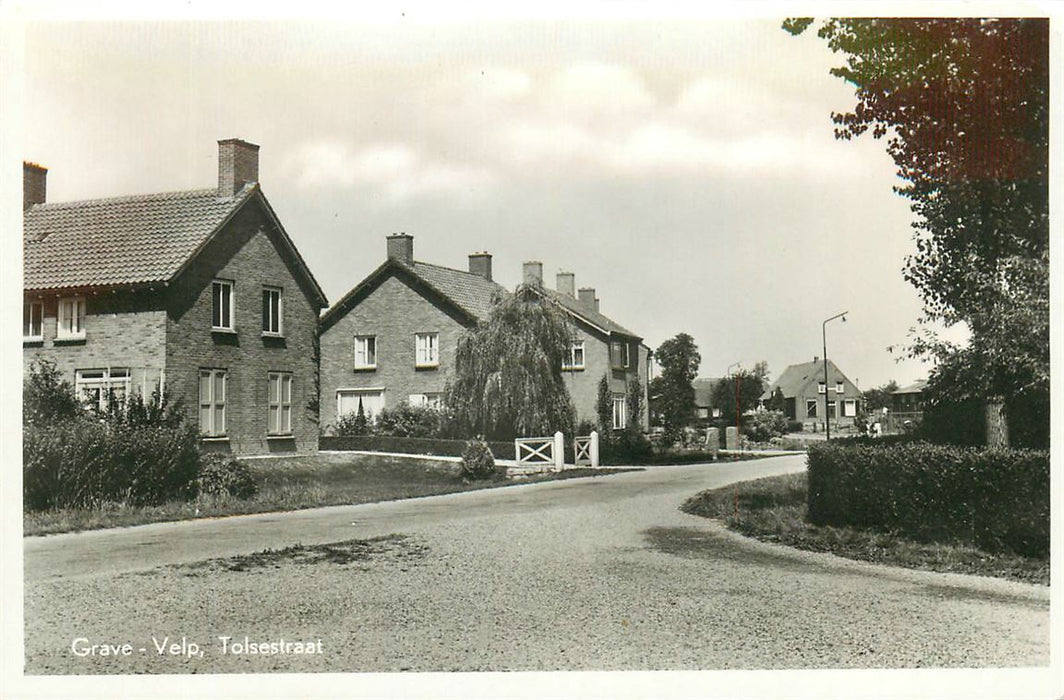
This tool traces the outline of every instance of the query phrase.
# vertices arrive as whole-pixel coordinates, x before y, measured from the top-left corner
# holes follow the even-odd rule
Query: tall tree
[[[698,349],[691,336],[685,333],[681,333],[663,342],[655,352],[655,358],[662,369],[659,387],[659,400],[666,438],[671,441],[676,441],[680,436],[683,429],[693,420],[695,405],[695,395],[692,383],[697,375],[701,360]]]
[[[757,365],[753,371],[740,370],[730,377],[721,378],[713,387],[713,405],[721,410],[721,418],[731,425],[735,425],[737,409],[740,413],[756,407],[761,396],[766,389],[763,377],[764,372],[759,372]],[[738,397],[738,408],[736,403]]]
[[[963,349],[944,342],[926,330],[912,341],[910,354],[935,356],[950,372],[935,370],[930,378],[930,393],[956,400],[1003,396],[1014,420],[1040,423],[1047,441],[1049,377],[1048,78],[1048,21],[1044,19],[907,18],[903,19],[829,19],[817,31],[833,51],[847,55],[846,65],[830,70],[856,87],[857,104],[851,113],[832,113],[837,138],[852,139],[871,128],[874,138],[888,136],[887,149],[906,184],[895,189],[912,202],[917,253],[908,258],[903,274],[923,296],[925,321],[967,324],[972,340]],[[783,27],[794,35],[803,32],[814,20],[791,19]]]
[[[562,365],[573,338],[573,331],[564,312],[529,285],[521,285],[513,294],[497,299],[487,320],[466,332],[459,340],[455,358],[455,373],[446,390],[446,401],[460,425],[479,434],[499,439],[552,434],[557,430],[572,433],[575,412],[563,378]]]
[[[892,403],[891,394],[899,388],[898,382],[892,380],[885,384],[879,387],[869,389],[862,392],[862,400],[863,406],[866,411],[876,411],[885,407],[889,408]]]

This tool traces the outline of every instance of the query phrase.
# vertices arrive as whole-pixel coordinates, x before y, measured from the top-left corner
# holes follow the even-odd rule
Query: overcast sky
[[[578,287],[596,287],[603,312],[644,337],[650,348],[681,331],[693,336],[702,354],[701,376],[722,376],[731,364],[767,360],[773,379],[788,365],[821,356],[821,321],[848,309],[848,322],[829,324],[829,356],[862,388],[923,378],[929,367],[915,362],[897,363],[887,346],[903,345],[921,310],[918,295],[902,276],[905,256],[914,250],[909,205],[891,189],[899,183],[881,140],[835,141],[829,113],[854,105],[853,89],[827,72],[840,61],[812,31],[795,39],[780,29],[780,19],[688,19],[673,21],[418,21],[403,16],[392,21],[36,23],[25,34],[23,158],[48,166],[49,202],[208,187],[216,182],[217,139],[237,137],[259,144],[261,186],[331,301],[338,299],[385,259],[385,235],[402,230],[414,236],[416,259],[464,269],[470,251],[492,252],[496,279],[510,288],[519,282],[522,261],[541,260],[550,286],[558,270],[574,271]]]

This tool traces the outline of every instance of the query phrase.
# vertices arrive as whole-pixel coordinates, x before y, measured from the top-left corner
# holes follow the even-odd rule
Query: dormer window
[[[57,340],[85,339],[85,325],[86,304],[85,299],[81,297],[60,298],[58,305],[58,315]]]
[[[43,340],[43,302],[37,301],[24,302],[23,341],[39,341]]]
[[[212,330],[229,331],[234,331],[233,314],[233,282],[215,279],[212,283]]]
[[[611,344],[611,364],[614,369],[627,369],[629,366],[629,350],[628,343],[623,341],[613,341]]]

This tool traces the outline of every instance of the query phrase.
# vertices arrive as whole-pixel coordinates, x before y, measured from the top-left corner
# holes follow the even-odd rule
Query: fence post
[[[554,443],[553,447],[554,465],[556,471],[561,471],[564,467],[564,436],[561,431],[557,431],[554,435]]]
[[[515,454],[515,462],[519,467],[521,463],[520,445],[517,439],[514,440]]]
[[[589,449],[590,453],[591,467],[596,469],[599,465],[599,433],[594,430],[590,434],[590,447]]]

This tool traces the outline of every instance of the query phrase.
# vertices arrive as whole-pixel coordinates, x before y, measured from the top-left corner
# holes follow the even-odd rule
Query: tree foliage
[[[754,372],[741,369],[731,376],[722,378],[713,387],[713,405],[721,410],[721,418],[730,424],[734,425],[736,421],[737,407],[736,400],[738,391],[738,412],[741,413],[756,408],[759,400],[766,388],[762,377],[755,366]]]
[[[447,388],[446,401],[458,422],[473,434],[485,435],[495,439],[511,439],[516,436],[550,435],[559,430],[572,434],[575,412],[563,378],[562,365],[574,336],[566,314],[532,285],[521,285],[513,294],[497,299],[487,320],[466,332],[459,340],[455,358],[455,373]]]
[[[833,51],[847,55],[846,64],[830,71],[856,87],[857,104],[851,112],[832,114],[837,138],[850,139],[871,130],[875,138],[887,137],[887,150],[906,184],[895,189],[912,202],[917,252],[908,258],[903,274],[923,296],[925,321],[965,324],[971,331],[971,342],[963,349],[944,342],[926,330],[914,338],[909,354],[934,357],[951,365],[950,372],[932,372],[931,387],[959,401],[992,396],[1019,397],[1031,403],[1047,404],[1049,386],[1048,21],[1044,19],[907,18],[899,19],[829,19],[817,31]],[[813,20],[791,19],[783,27],[794,35],[805,30]],[[1037,420],[1048,423],[1048,412]],[[948,385],[947,377],[962,382]]]
[[[609,371],[603,374],[598,384],[596,402],[596,412],[598,423],[598,429],[600,436],[603,440],[609,440],[612,434],[612,416],[613,410],[612,393],[609,380]]]
[[[898,382],[892,380],[881,386],[865,390],[862,394],[862,400],[863,408],[868,411],[875,411],[880,410],[885,407],[890,408],[892,404],[891,394],[899,388]]]
[[[684,428],[693,420],[695,405],[695,394],[692,382],[696,378],[701,359],[697,346],[691,336],[685,333],[681,333],[663,342],[655,352],[655,357],[662,370],[659,382],[656,387],[658,400],[667,439],[674,441],[679,438]]]

